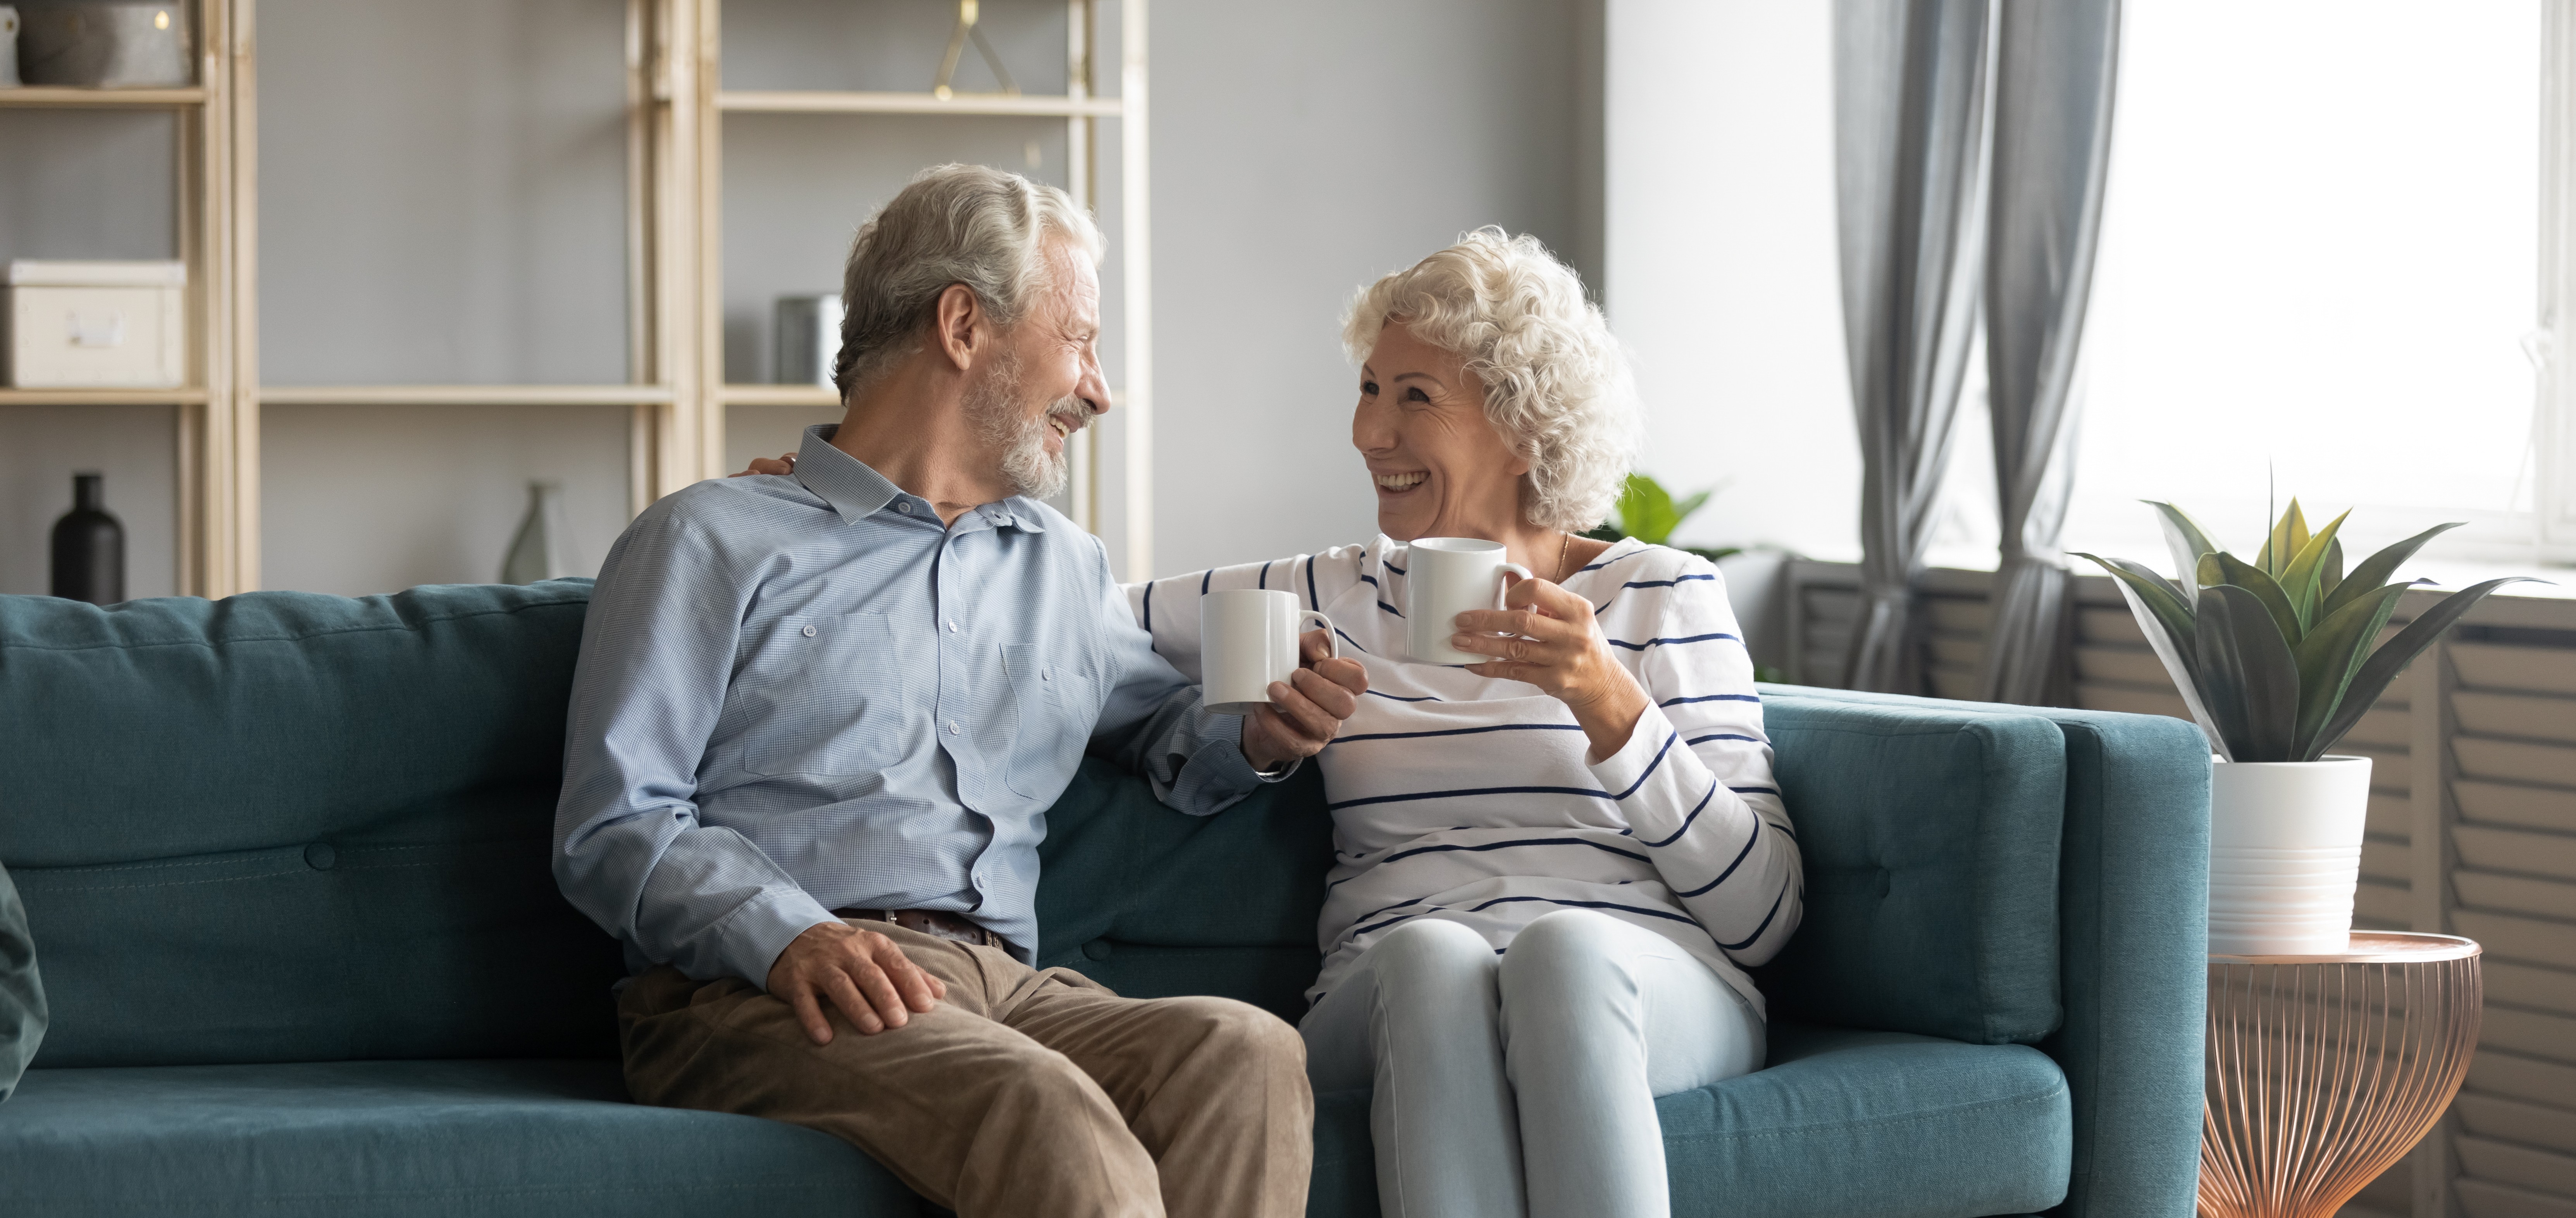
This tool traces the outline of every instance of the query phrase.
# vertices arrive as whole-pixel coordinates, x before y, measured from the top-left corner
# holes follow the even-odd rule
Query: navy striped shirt
[[[1320,996],[1385,931],[1419,917],[1462,922],[1502,949],[1526,923],[1556,908],[1593,908],[1667,937],[1706,963],[1760,1011],[1763,1001],[1742,969],[1772,956],[1800,922],[1800,856],[1776,782],[1749,659],[1717,569],[1691,554],[1626,539],[1562,585],[1589,600],[1611,653],[1651,695],[1626,746],[1594,763],[1587,738],[1563,703],[1532,686],[1406,660],[1404,548],[1383,536],[1370,544],[1129,586],[1130,605],[1149,621],[1156,648],[1187,675],[1198,672],[1198,597],[1209,591],[1260,586],[1289,591],[1334,620],[1344,652],[1367,667],[1371,691],[1320,758],[1339,851],[1318,928],[1325,966],[1309,998]]]

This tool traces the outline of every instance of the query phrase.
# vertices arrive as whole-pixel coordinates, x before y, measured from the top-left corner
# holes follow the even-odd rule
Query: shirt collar
[[[807,427],[793,474],[802,485],[829,504],[846,523],[872,516],[900,498],[923,502],[901,490],[875,470],[829,443],[837,430],[835,423]],[[1046,531],[1035,503],[1018,495],[979,506],[971,510],[993,527],[1015,527],[1032,532]],[[936,523],[936,514],[925,517]]]

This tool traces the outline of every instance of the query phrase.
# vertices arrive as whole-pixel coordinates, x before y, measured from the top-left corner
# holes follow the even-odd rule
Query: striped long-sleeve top
[[[1473,928],[1500,952],[1527,922],[1560,908],[1591,908],[1665,936],[1712,968],[1761,1013],[1764,1001],[1742,969],[1771,958],[1799,924],[1803,888],[1797,842],[1775,782],[1751,665],[1719,573],[1703,558],[1624,539],[1562,584],[1590,601],[1612,652],[1648,692],[1650,702],[1623,748],[1592,763],[1587,738],[1563,703],[1532,685],[1406,660],[1405,547],[1381,535],[1372,544],[1128,585],[1128,599],[1162,655],[1194,681],[1200,674],[1200,597],[1211,591],[1256,587],[1290,591],[1334,620],[1342,652],[1365,665],[1371,689],[1319,759],[1335,824],[1336,859],[1318,929],[1325,964],[1307,998],[1318,1000],[1379,936],[1413,919],[1440,918]]]

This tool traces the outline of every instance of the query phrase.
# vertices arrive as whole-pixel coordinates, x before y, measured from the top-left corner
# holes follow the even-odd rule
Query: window
[[[2306,0],[2250,5],[2219,0],[2164,0],[2127,6],[2102,244],[2085,339],[2083,426],[2066,545],[2164,563],[2152,516],[2137,499],[2175,500],[2232,548],[2259,545],[2269,485],[2299,497],[2313,522],[2355,506],[2346,552],[2356,555],[2444,520],[2470,521],[2426,556],[2482,564],[2576,557],[2576,526],[2540,533],[2549,496],[2563,496],[2567,454],[2544,453],[2535,438],[2536,367],[2553,345],[2540,317],[2544,2],[2425,6],[2418,0]],[[1965,462],[1954,470],[1954,494],[1992,497]],[[2576,357],[2576,336],[2559,336],[2555,350]]]

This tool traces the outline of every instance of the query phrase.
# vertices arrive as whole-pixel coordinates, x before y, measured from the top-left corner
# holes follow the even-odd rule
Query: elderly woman
[[[1318,1092],[1370,1086],[1381,1203],[1389,1217],[1665,1215],[1670,1205],[1655,1098],[1759,1069],[1764,1059],[1763,999],[1743,970],[1772,957],[1800,921],[1800,855],[1772,773],[1750,661],[1716,569],[1699,557],[1630,539],[1608,544],[1579,535],[1606,516],[1633,457],[1639,427],[1622,354],[1573,274],[1533,239],[1486,228],[1365,289],[1352,306],[1343,339],[1361,374],[1351,434],[1374,484],[1381,535],[1368,543],[1131,586],[1131,601],[1159,651],[1187,674],[1198,672],[1198,596],[1230,588],[1285,589],[1330,616],[1368,674],[1368,695],[1320,757],[1338,851],[1318,932],[1325,959],[1301,1026]],[[1460,614],[1454,646],[1494,658],[1465,668],[1406,662],[1406,542],[1431,536],[1497,540],[1538,578],[1514,583],[1501,610]]]

